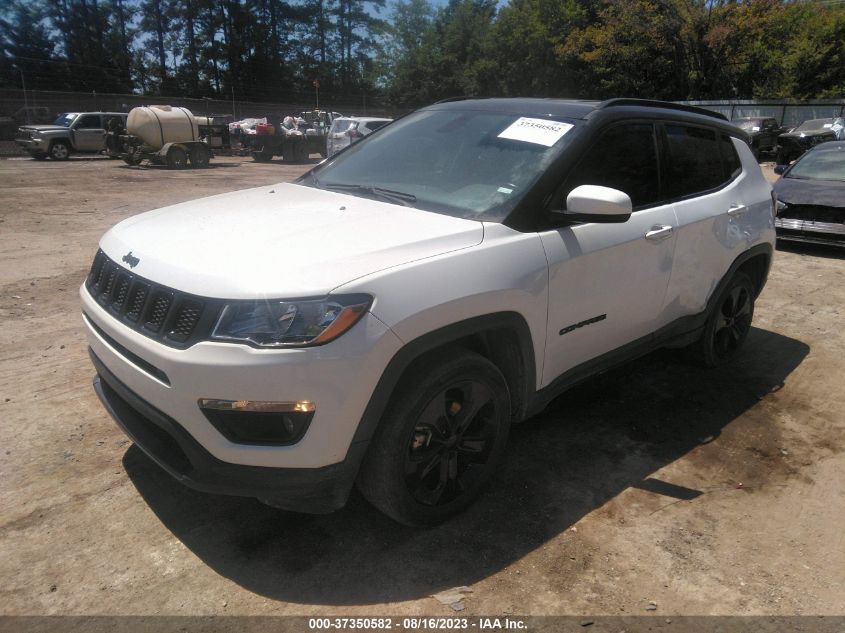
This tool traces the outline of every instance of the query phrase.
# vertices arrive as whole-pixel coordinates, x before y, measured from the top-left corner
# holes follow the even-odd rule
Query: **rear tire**
[[[750,330],[754,309],[756,290],[749,276],[743,272],[737,272],[716,300],[706,322],[701,338],[691,346],[689,350],[696,361],[704,366],[711,367],[722,365],[732,360],[740,351]]]
[[[507,383],[498,368],[484,357],[466,350],[456,349],[430,355],[400,380],[372,440],[362,465],[357,484],[364,497],[374,506],[398,522],[410,526],[420,526],[436,524],[460,512],[476,499],[497,469],[503,456],[510,424],[510,398]]]
[[[179,170],[184,169],[187,165],[188,160],[186,152],[181,147],[171,147],[167,153],[166,161],[168,169]]]

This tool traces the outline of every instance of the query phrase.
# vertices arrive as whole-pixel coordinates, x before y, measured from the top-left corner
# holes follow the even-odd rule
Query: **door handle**
[[[744,214],[748,211],[748,207],[745,205],[733,203],[730,207],[727,212],[728,215],[733,217],[740,216]]]
[[[670,237],[673,232],[673,227],[668,225],[654,225],[645,235],[645,239],[651,241],[658,242]]]

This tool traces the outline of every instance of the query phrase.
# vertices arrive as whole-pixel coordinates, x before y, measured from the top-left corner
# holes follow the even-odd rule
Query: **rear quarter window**
[[[724,163],[725,176],[727,181],[734,178],[740,174],[742,169],[741,162],[730,136],[722,134],[721,139],[722,156]]]

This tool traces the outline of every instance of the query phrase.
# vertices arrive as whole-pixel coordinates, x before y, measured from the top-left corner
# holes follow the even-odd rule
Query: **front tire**
[[[60,161],[67,160],[70,154],[70,146],[64,141],[54,141],[50,147],[49,154],[51,159]]]
[[[499,370],[483,356],[466,350],[453,350],[431,355],[401,380],[393,395],[367,452],[357,483],[359,489],[371,504],[398,522],[410,526],[434,525],[460,512],[476,499],[497,469],[503,456],[510,424],[510,398],[507,383]]]
[[[749,276],[742,272],[737,272],[719,296],[706,322],[701,338],[693,346],[692,350],[697,361],[708,367],[715,367],[731,361],[740,351],[750,330],[754,309],[756,290]]]

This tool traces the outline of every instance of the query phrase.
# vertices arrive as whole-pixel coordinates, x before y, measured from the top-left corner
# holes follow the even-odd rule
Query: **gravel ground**
[[[104,231],[119,220],[152,208],[216,193],[293,179],[304,168],[221,157],[206,171],[131,169],[116,160],[78,159],[63,163],[0,159],[0,553],[0,614],[211,615],[456,614],[432,594],[465,585],[462,614],[748,615],[845,614],[845,434],[845,391],[840,383],[845,372],[845,262],[838,252],[822,249],[779,250],[743,356],[728,368],[706,371],[685,364],[676,353],[660,352],[586,382],[553,403],[545,412],[513,430],[507,463],[489,492],[467,513],[436,529],[414,530],[395,525],[354,495],[347,508],[328,516],[303,516],[272,509],[252,500],[206,495],[178,486],[127,440],[103,410],[93,392],[77,293]]]

